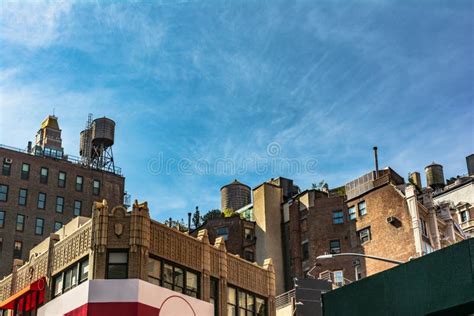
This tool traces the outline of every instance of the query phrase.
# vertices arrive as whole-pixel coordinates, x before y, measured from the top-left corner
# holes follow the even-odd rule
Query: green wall
[[[342,315],[465,315],[469,312],[474,312],[474,239],[472,238],[409,262],[327,293],[323,295],[324,316]]]

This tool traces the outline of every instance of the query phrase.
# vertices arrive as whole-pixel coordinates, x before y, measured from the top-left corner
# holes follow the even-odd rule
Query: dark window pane
[[[16,259],[21,259],[22,257],[22,242],[20,241],[16,241],[14,242],[14,246],[13,257]]]
[[[64,188],[66,185],[66,173],[64,172],[59,172],[58,175],[58,187]]]
[[[4,201],[3,202],[7,201],[8,197],[8,186],[6,185],[0,185],[0,201]]]
[[[173,284],[173,268],[172,266],[168,264],[164,264],[163,267],[163,281],[168,283]]]
[[[89,261],[87,258],[85,261],[81,262],[80,266],[79,275],[79,282],[82,282],[88,279],[89,265]]]
[[[43,167],[40,170],[40,183],[46,184],[48,181],[48,169]]]
[[[19,191],[18,204],[24,206],[27,204],[27,189],[20,189]]]
[[[108,267],[108,271],[107,275],[108,279],[126,279],[127,277],[127,272],[128,268],[127,265],[109,265]]]
[[[6,162],[3,163],[2,171],[2,175],[6,176],[10,176],[11,172],[11,164]]]
[[[76,200],[74,203],[74,208],[73,215],[75,216],[79,216],[81,215],[82,203],[81,201]]]
[[[4,211],[0,211],[0,228],[3,228],[5,224],[5,213]]]
[[[28,164],[24,163],[22,164],[21,175],[21,179],[27,180],[29,177],[30,165]]]
[[[16,226],[16,230],[19,231],[23,231],[24,229],[25,216],[20,214],[18,214],[17,217]]]
[[[38,201],[37,205],[38,209],[45,209],[46,203],[46,194],[40,192],[38,196]]]

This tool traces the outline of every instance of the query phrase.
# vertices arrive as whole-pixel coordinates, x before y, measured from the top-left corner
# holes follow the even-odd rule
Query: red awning
[[[34,309],[38,304],[42,304],[44,301],[44,296],[46,285],[46,279],[47,278],[43,277],[32,283],[28,286],[11,296],[7,299],[0,303],[0,310],[11,310],[15,309],[16,304],[18,306],[18,310],[22,310],[27,311]]]

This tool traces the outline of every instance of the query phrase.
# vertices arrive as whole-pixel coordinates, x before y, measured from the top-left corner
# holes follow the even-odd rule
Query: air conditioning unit
[[[399,226],[400,228],[402,224],[400,220],[394,216],[389,216],[391,217],[387,217],[387,223],[388,223],[398,228]]]
[[[8,164],[12,164],[13,160],[10,158],[4,158],[4,162]]]

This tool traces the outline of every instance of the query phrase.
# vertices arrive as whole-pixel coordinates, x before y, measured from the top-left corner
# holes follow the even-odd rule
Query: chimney
[[[379,178],[378,177],[379,172],[378,159],[378,149],[375,145],[373,148],[374,153],[375,167],[375,179]]]
[[[190,212],[188,212],[188,230],[190,233],[191,229],[191,219],[192,213]]]
[[[30,141],[28,141],[27,150],[28,153],[31,153],[32,151],[32,142]]]
[[[468,170],[468,175],[470,176],[474,176],[474,154],[472,154],[466,157],[467,168]]]

